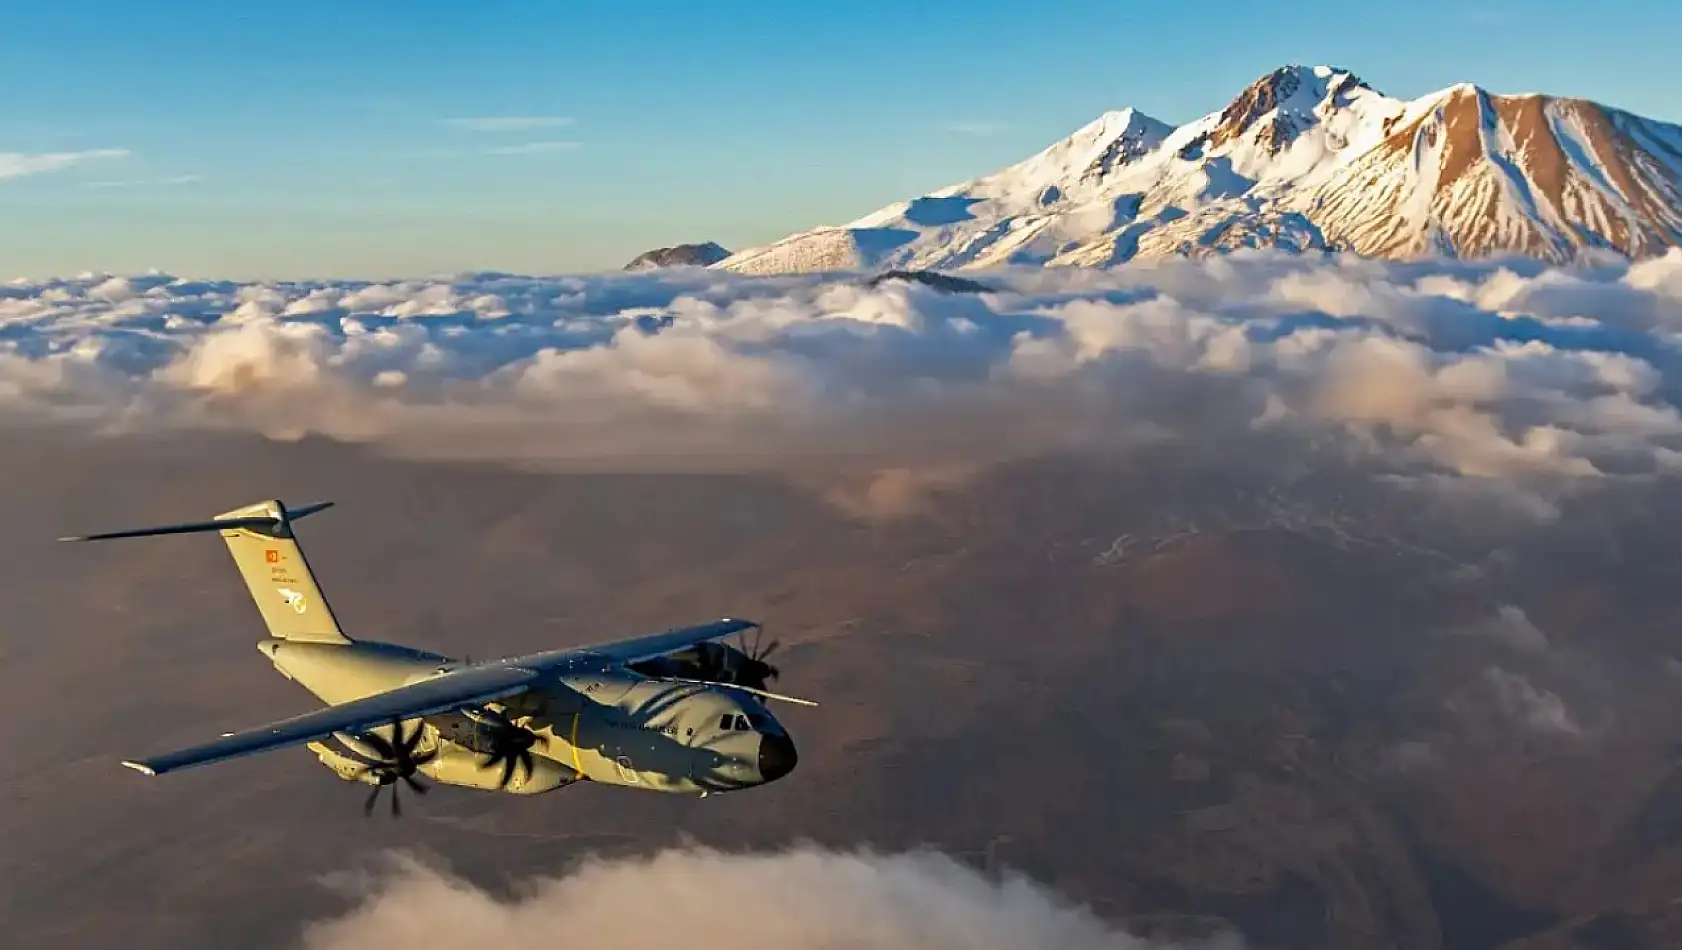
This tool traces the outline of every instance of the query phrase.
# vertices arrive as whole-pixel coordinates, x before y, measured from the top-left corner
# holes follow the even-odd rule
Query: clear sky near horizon
[[[818,224],[839,223],[901,198],[971,177],[1027,156],[1107,110],[1130,105],[1175,124],[1220,108],[1248,82],[1286,61],[1346,66],[1389,95],[1412,97],[1465,80],[1496,91],[1580,95],[1659,119],[1682,122],[1682,5],[1668,0],[1438,0],[1306,8],[1238,0],[1129,4],[1112,0],[768,2],[425,0],[245,5],[205,0],[16,0],[0,23],[0,277],[159,269],[187,277],[379,277],[477,269],[548,273],[616,268],[647,247],[711,239],[737,249]]]

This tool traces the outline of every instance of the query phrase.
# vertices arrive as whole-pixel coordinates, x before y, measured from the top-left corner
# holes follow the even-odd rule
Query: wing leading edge
[[[205,744],[141,761],[125,760],[123,764],[149,776],[309,742],[339,732],[356,732],[387,724],[505,698],[523,692],[544,675],[541,671],[518,666],[497,665],[464,669],[235,734]]]
[[[758,623],[749,620],[726,618],[715,622],[613,641],[564,651],[569,654],[583,654],[607,659],[617,664],[624,665],[665,655],[674,651],[759,627]]]

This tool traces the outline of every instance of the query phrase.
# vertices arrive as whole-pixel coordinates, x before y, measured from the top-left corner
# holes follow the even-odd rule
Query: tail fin
[[[311,570],[291,528],[292,522],[331,506],[332,502],[322,502],[290,510],[278,499],[271,499],[226,512],[208,521],[61,538],[60,541],[88,541],[185,533],[216,531],[221,534],[271,635],[280,639],[337,644],[353,642],[342,631]]]

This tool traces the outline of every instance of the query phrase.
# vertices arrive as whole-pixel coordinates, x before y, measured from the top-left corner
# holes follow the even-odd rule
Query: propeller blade
[[[367,797],[364,804],[364,817],[371,817],[372,812],[377,802],[378,797],[383,785],[375,785],[370,793]]]
[[[389,762],[396,758],[396,751],[390,743],[377,733],[371,731],[359,738],[385,760]]]

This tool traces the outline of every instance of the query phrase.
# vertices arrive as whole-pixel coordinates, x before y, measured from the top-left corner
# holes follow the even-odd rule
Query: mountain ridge
[[[1682,244],[1682,128],[1589,100],[1536,93],[1500,94],[1463,82],[1412,100],[1392,99],[1341,66],[1289,64],[1254,80],[1223,108],[1176,127],[1130,107],[1106,112],[1066,137],[1013,165],[876,210],[839,226],[818,227],[736,253],[710,266],[749,274],[877,268],[974,269],[1003,265],[1089,266],[1262,247],[1298,252],[1328,251],[1394,259],[1431,255],[1471,257],[1513,253],[1562,263],[1595,251],[1640,259]]]

